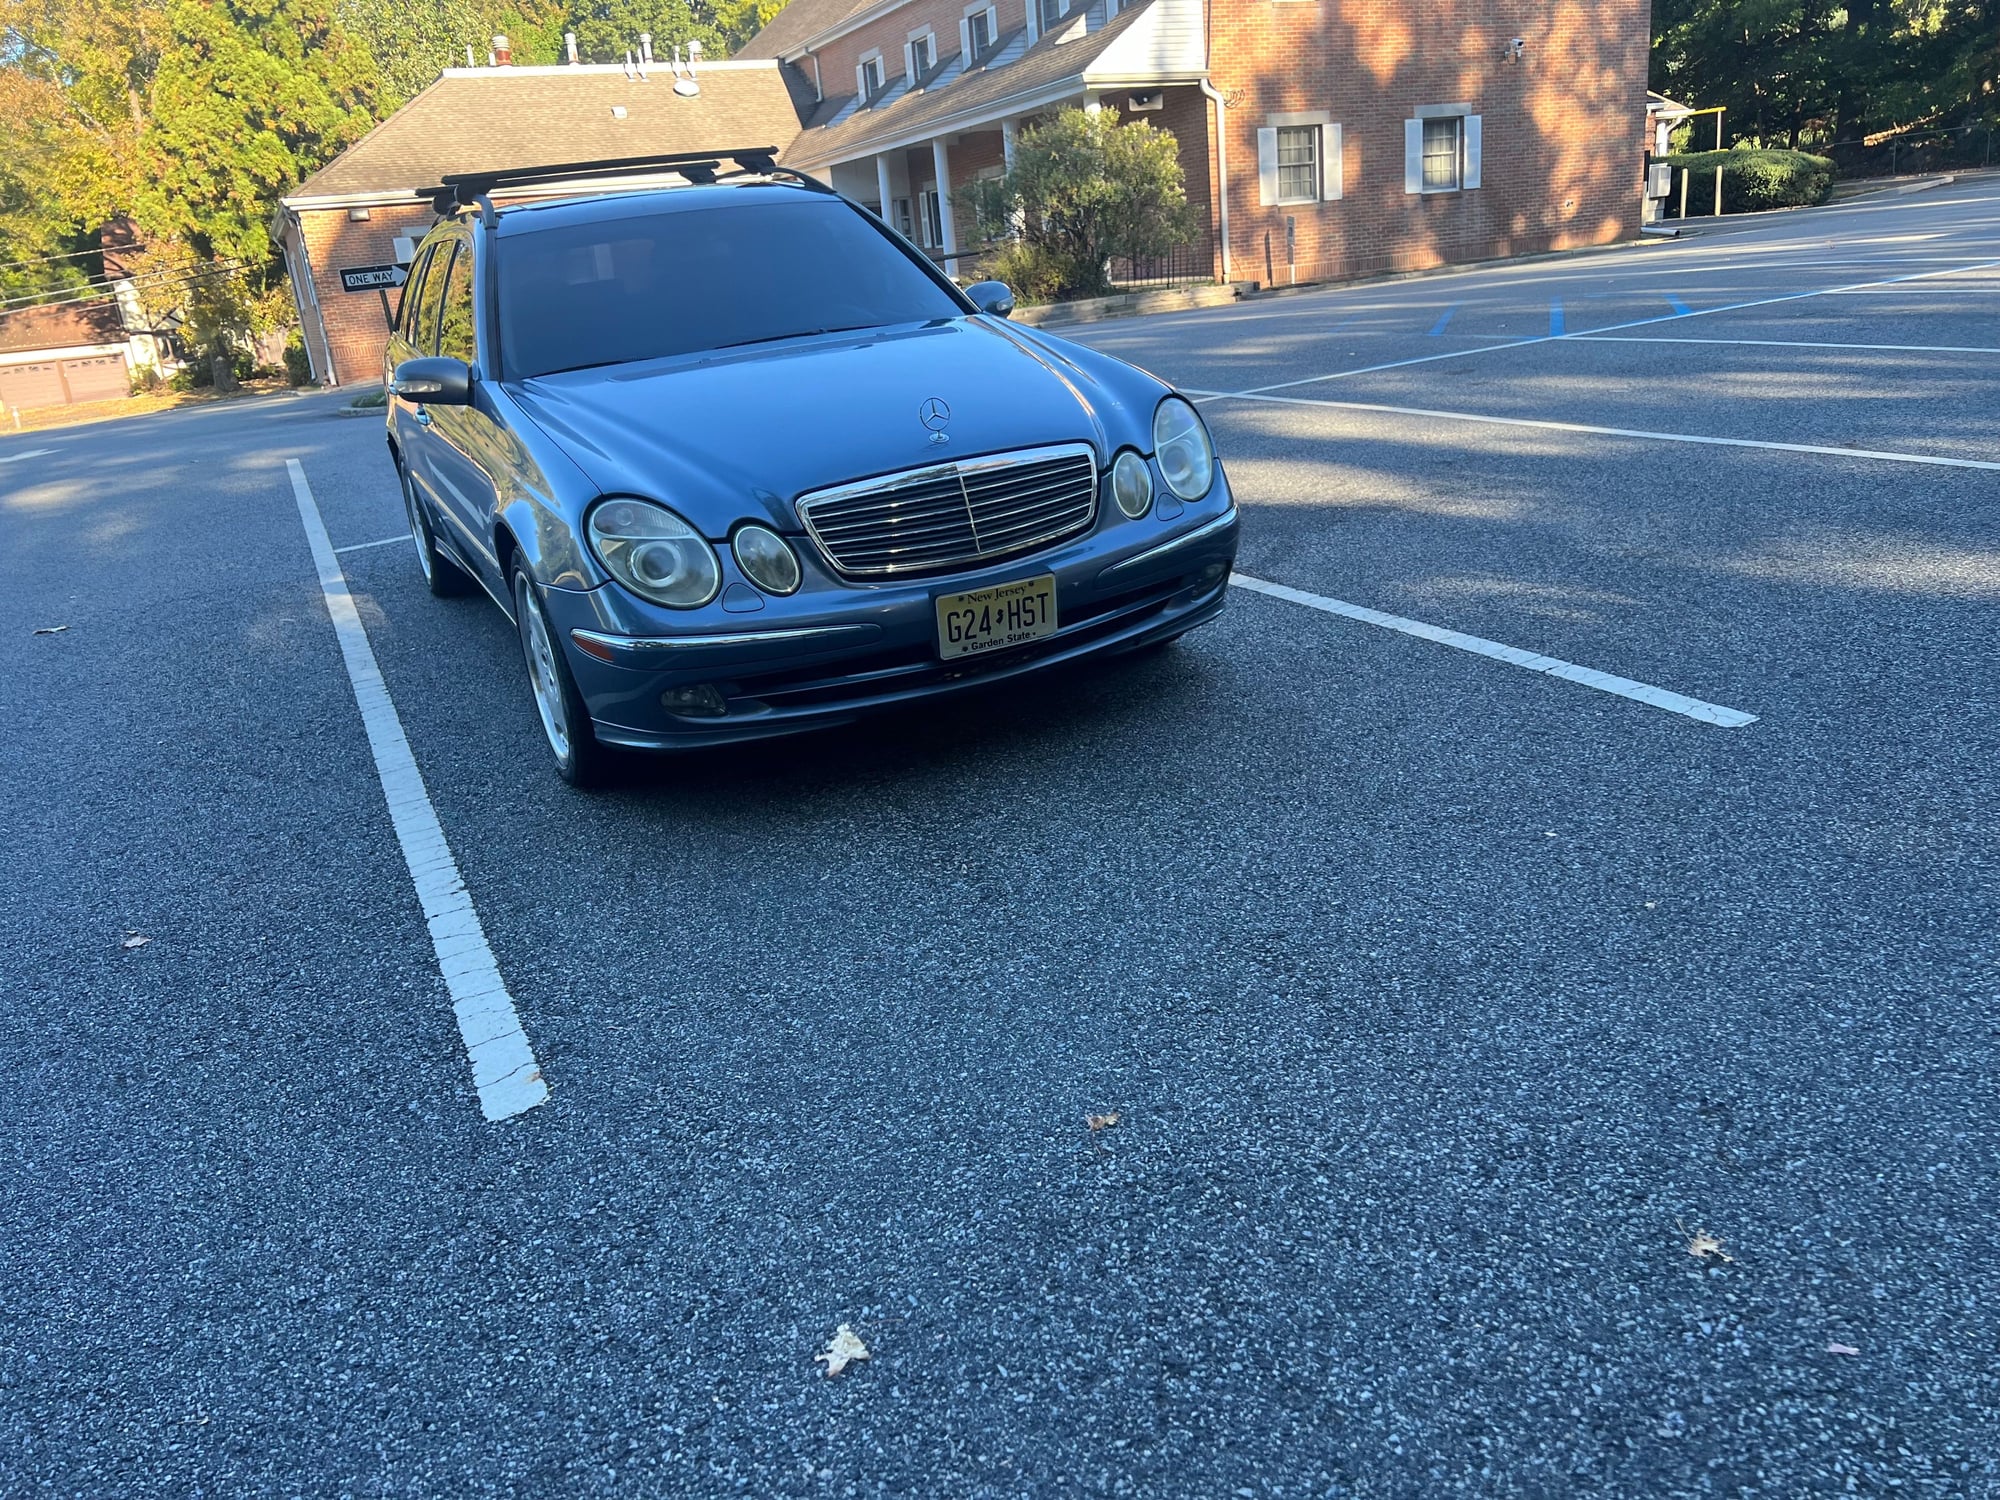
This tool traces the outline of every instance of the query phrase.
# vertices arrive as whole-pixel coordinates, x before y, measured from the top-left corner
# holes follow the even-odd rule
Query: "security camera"
[[[1521,61],[1525,46],[1524,38],[1514,37],[1509,42],[1507,46],[1507,54],[1510,61]]]

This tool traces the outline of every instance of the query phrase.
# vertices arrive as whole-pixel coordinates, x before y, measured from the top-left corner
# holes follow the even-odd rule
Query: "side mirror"
[[[452,357],[421,357],[404,361],[396,366],[388,389],[391,396],[422,404],[471,405],[471,369],[465,362]]]
[[[982,312],[1001,318],[1010,317],[1016,306],[1016,299],[1010,288],[1003,282],[996,280],[985,280],[966,287],[966,294]]]

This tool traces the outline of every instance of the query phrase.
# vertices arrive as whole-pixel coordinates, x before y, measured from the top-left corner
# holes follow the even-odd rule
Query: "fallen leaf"
[[[68,624],[45,627],[40,627],[33,630],[32,634],[36,636],[49,636],[65,632],[71,628]]]
[[[840,1375],[852,1362],[869,1360],[873,1356],[860,1338],[855,1335],[848,1324],[841,1323],[826,1351],[816,1356],[815,1360],[826,1364],[825,1376],[829,1379]]]
[[[1837,1342],[1830,1342],[1826,1347],[1826,1352],[1837,1355],[1848,1356],[1858,1356],[1861,1352],[1858,1348]]]
[[[1689,1254],[1705,1262],[1712,1256],[1716,1257],[1725,1262],[1733,1263],[1733,1258],[1724,1250],[1722,1240],[1704,1230],[1698,1230],[1688,1236],[1687,1249]],[[1687,1233],[1682,1225],[1682,1232]]]
[[[121,947],[128,950],[140,948],[151,942],[150,938],[136,931],[127,930],[124,935],[121,942]]]
[[[1093,1133],[1116,1126],[1120,1119],[1120,1114],[1115,1111],[1103,1114],[1087,1114],[1086,1121],[1089,1130]]]

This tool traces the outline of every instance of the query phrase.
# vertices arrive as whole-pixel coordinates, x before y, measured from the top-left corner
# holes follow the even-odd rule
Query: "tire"
[[[459,597],[471,591],[472,580],[438,548],[428,512],[413,481],[403,463],[399,459],[396,466],[411,537],[417,551],[421,573],[430,593],[439,598]]]
[[[595,738],[589,716],[554,631],[548,624],[541,598],[524,562],[517,557],[512,564],[510,583],[533,703],[559,775],[573,787],[590,788],[603,785],[612,769],[612,755]]]

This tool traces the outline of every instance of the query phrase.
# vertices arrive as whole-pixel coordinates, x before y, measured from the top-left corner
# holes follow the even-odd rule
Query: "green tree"
[[[554,0],[337,0],[336,18],[341,27],[371,55],[382,84],[377,111],[386,116],[436,80],[445,67],[463,67],[468,45],[478,63],[484,64],[493,35],[506,35],[516,64],[550,64],[562,59],[563,7]]]
[[[1029,296],[1081,297],[1109,291],[1107,263],[1112,257],[1161,255],[1194,234],[1199,221],[1187,202],[1177,140],[1149,123],[1120,124],[1115,111],[1069,107],[1019,131],[1013,168],[1000,178],[971,183],[954,195],[970,220],[994,237],[1015,225],[1024,251],[1008,257]]]

